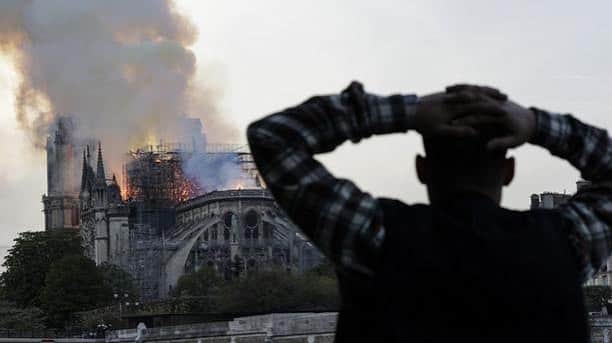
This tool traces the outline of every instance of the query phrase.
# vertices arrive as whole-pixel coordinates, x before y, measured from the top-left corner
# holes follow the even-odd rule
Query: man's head
[[[420,181],[427,185],[430,201],[434,203],[439,200],[447,198],[453,193],[460,191],[471,191],[483,194],[499,203],[501,199],[501,190],[503,186],[510,184],[514,175],[514,158],[506,158],[507,149],[490,151],[486,147],[486,143],[492,138],[499,135],[495,127],[483,127],[478,128],[478,135],[473,137],[429,136],[423,138],[426,156],[417,156],[416,163],[417,173]]]

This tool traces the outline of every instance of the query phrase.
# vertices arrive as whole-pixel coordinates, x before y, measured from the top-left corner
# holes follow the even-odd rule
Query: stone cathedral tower
[[[75,144],[73,135],[74,125],[71,117],[60,117],[57,121],[54,129],[47,139],[46,151],[47,159],[47,194],[42,196],[45,230],[78,229],[80,221],[78,193],[78,171],[79,149]]]
[[[88,149],[83,154],[83,161],[80,198],[81,220],[81,233],[86,254],[99,265],[107,262],[123,266],[127,264],[128,245],[129,241],[128,208],[121,198],[121,192],[115,176],[108,180],[105,171],[101,145],[99,142],[95,173],[92,167]]]

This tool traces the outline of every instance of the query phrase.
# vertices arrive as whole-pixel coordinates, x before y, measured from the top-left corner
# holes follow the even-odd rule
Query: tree
[[[82,255],[69,255],[53,263],[48,273],[40,296],[41,306],[47,315],[50,326],[55,327],[63,327],[71,323],[72,313],[88,310],[106,304],[111,300],[112,290],[107,288],[102,275],[93,261]]]
[[[218,293],[219,312],[252,313],[277,312],[303,310],[338,310],[339,297],[335,278],[317,275],[313,273],[300,276],[281,269],[248,273],[245,277],[226,282],[220,289]]]
[[[597,312],[602,310],[602,307],[607,306],[609,300],[612,299],[612,288],[605,286],[584,286],[585,306],[588,312]]]
[[[211,296],[222,283],[223,282],[215,270],[209,267],[204,267],[193,273],[183,275],[178,281],[176,286],[172,292],[172,296],[178,297],[181,296]]]
[[[309,310],[339,310],[340,298],[337,279],[334,273],[333,269],[325,269],[323,275],[318,275],[315,273],[306,273],[302,276],[298,278],[298,293],[301,300],[301,308]]]
[[[270,271],[264,271],[248,274],[243,278],[237,278],[226,283],[219,293],[220,298],[219,303],[221,306],[220,312],[225,312],[246,313],[257,312],[261,313],[279,311],[286,311],[296,309],[300,302],[298,291],[298,286],[295,278],[286,271],[277,269]]]
[[[232,271],[232,277],[237,278],[242,274],[244,267],[244,261],[240,256],[236,255],[235,255],[231,265]]]
[[[0,328],[4,329],[28,331],[35,330],[45,330],[45,317],[42,311],[38,308],[34,307],[20,308],[6,301],[0,301]]]
[[[7,300],[14,302],[18,307],[40,306],[39,296],[41,290],[44,286],[46,275],[52,263],[69,254],[83,254],[80,237],[75,231],[57,231],[45,232],[23,232],[15,239],[15,243],[8,253],[3,264],[6,270],[0,277],[0,282],[3,288],[2,292]]]
[[[336,279],[336,274],[334,265],[327,259],[324,259],[322,263],[321,263],[315,267],[307,271],[306,274],[313,274],[319,276],[324,276]]]
[[[120,267],[116,265],[108,263],[104,263],[98,266],[98,270],[102,276],[105,288],[110,290],[114,293],[128,293],[132,297],[137,299],[139,295],[139,291],[131,275]]]

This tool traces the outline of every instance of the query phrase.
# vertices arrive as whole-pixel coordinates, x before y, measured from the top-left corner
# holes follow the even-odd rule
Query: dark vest
[[[374,279],[348,274],[339,275],[342,298],[342,307],[337,330],[337,342],[577,342],[588,342],[588,330],[578,269],[566,232],[567,224],[555,210],[540,210],[521,212],[504,209],[485,197],[474,194],[462,194],[443,206],[435,207],[421,205],[409,206],[397,200],[379,199],[383,209],[386,234],[381,263]]]

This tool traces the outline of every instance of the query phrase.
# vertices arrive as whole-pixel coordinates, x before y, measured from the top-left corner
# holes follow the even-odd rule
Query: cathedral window
[[[273,227],[272,225],[265,222],[264,221],[263,231],[263,235],[264,239],[271,239],[272,237]]]
[[[229,241],[230,239],[230,230],[227,228],[225,228],[223,233],[224,239],[225,241]]]
[[[255,210],[249,210],[244,217],[246,229],[245,230],[245,237],[249,239],[251,238],[256,239],[257,239],[259,235],[258,228],[259,220],[259,216]]]
[[[246,227],[251,229],[257,227],[259,222],[259,216],[255,210],[250,210],[246,213],[245,217],[245,221]]]
[[[203,237],[204,241],[208,241],[209,239],[209,235],[208,230],[205,230],[204,233]]]
[[[235,215],[233,212],[226,212],[223,217],[223,222],[226,228],[231,228],[236,220]]]

